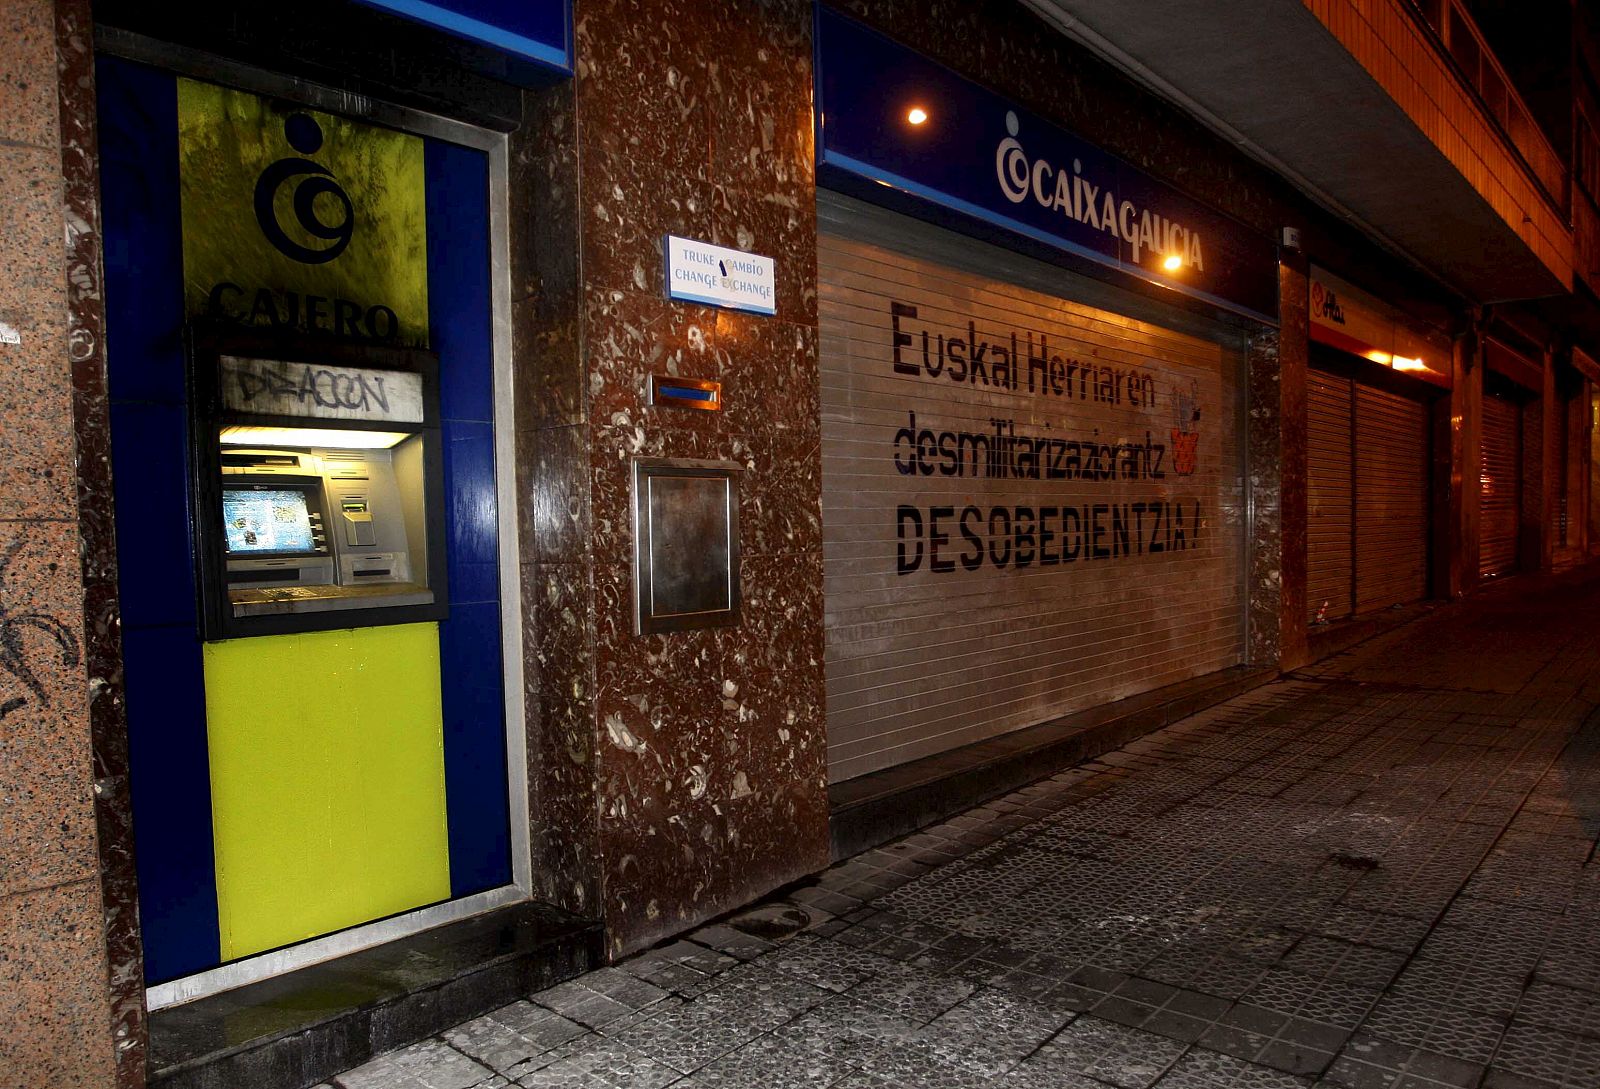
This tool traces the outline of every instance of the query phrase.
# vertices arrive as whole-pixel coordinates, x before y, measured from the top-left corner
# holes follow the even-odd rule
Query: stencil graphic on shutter
[[[1209,341],[889,248],[825,232],[819,243],[829,778],[845,779],[1235,664],[1243,655],[1243,514],[1237,353]]]
[[[1520,507],[1520,409],[1509,399],[1487,394],[1482,399],[1482,466],[1480,478],[1480,574],[1487,576],[1507,574],[1516,568],[1518,522]]]

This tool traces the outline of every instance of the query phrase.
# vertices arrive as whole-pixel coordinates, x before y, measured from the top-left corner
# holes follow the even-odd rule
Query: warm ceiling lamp
[[[330,428],[309,428],[234,425],[221,428],[220,444],[224,446],[281,446],[302,448],[327,447],[353,449],[388,449],[409,437],[411,432],[393,432]]]
[[[920,107],[912,107],[907,114],[907,121],[914,126],[922,125],[927,121],[929,116],[926,110]]]

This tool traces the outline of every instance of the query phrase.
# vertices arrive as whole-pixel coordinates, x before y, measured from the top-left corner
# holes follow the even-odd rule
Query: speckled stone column
[[[535,879],[543,895],[570,909],[605,918],[610,956],[641,948],[827,864],[814,192],[811,123],[811,6],[803,0],[764,3],[579,0],[574,13],[578,72],[574,85],[528,96],[529,123],[516,139],[513,187],[525,203],[513,238],[522,489],[530,545],[522,569],[534,657]],[[632,627],[631,463],[637,455],[732,460],[744,466],[740,487],[744,614],[737,628],[639,637]],[[662,239],[668,232],[774,256],[778,280],[777,317],[751,317],[665,299]],[[646,405],[650,374],[713,378],[723,382],[725,411],[715,415]]]
[[[107,901],[103,898],[96,830],[96,780],[113,795],[123,788],[114,744],[101,764],[91,724],[91,693],[99,703],[108,687],[99,670],[107,647],[93,612],[85,621],[85,601],[102,594],[103,523],[79,510],[107,512],[95,503],[96,482],[105,479],[103,434],[88,426],[96,417],[98,368],[98,240],[94,222],[94,171],[87,4],[10,0],[0,14],[0,198],[0,379],[0,726],[0,1024],[0,1078],[20,1086],[107,1086],[119,1083],[107,960]],[[142,1083],[138,997],[120,986],[117,1004],[124,1086]],[[116,941],[133,936],[129,914],[112,912]],[[115,838],[116,807],[101,807],[102,835]],[[123,873],[111,857],[112,883]],[[85,467],[80,485],[74,459]]]
[[[1433,404],[1431,421],[1433,460],[1430,497],[1432,527],[1431,544],[1430,595],[1446,600],[1459,596],[1476,584],[1478,563],[1478,473],[1482,372],[1477,359],[1477,339],[1470,329],[1470,321],[1463,316],[1453,341],[1451,367],[1452,389]]]
[[[1308,552],[1308,422],[1307,381],[1310,335],[1308,283],[1304,256],[1286,253],[1279,269],[1279,383],[1280,439],[1276,455],[1279,465],[1280,515],[1280,639],[1278,664],[1284,669],[1297,668],[1308,660],[1307,556]],[[1263,450],[1260,456],[1273,457],[1272,451]]]
[[[1280,454],[1283,441],[1283,417],[1280,384],[1280,337],[1277,329],[1263,328],[1249,337],[1246,362],[1247,418],[1246,428],[1248,489],[1250,508],[1247,579],[1248,608],[1246,658],[1248,664],[1276,668],[1282,659],[1283,563],[1283,467]]]

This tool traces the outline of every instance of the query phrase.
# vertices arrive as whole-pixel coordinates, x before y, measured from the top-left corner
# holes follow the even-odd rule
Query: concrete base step
[[[603,938],[600,925],[537,903],[520,903],[435,928],[341,958],[151,1014],[149,1083],[152,1089],[302,1089],[362,1063],[381,1052],[421,1040],[455,1024],[602,965]]]
[[[905,835],[1056,772],[1118,748],[1143,735],[1277,678],[1277,670],[1241,666],[1227,669],[898,766],[832,785],[829,790],[832,858],[838,861]]]

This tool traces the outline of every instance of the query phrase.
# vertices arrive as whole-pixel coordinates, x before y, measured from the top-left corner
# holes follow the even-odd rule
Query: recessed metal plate
[[[738,623],[741,600],[740,589],[737,463],[678,459],[636,459],[634,466],[635,559],[636,581],[635,608],[637,633],[642,634],[732,625]]]

